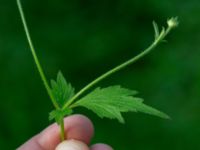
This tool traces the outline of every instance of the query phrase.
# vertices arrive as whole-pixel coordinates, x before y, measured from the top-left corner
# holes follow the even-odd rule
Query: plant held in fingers
[[[153,50],[156,46],[162,42],[171,30],[178,26],[178,21],[177,17],[167,20],[167,28],[162,27],[162,29],[160,32],[157,23],[153,21],[153,25],[155,33],[155,38],[151,45],[146,49],[134,57],[127,61],[121,64],[109,71],[103,74],[87,85],[80,90],[76,94],[74,89],[71,84],[66,81],[62,73],[59,70],[56,80],[50,80],[50,85],[46,78],[43,70],[37,56],[33,45],[31,39],[21,4],[19,0],[17,0],[17,3],[25,31],[32,54],[38,70],[45,87],[50,98],[55,108],[55,109],[50,112],[49,118],[50,120],[54,119],[60,127],[61,140],[65,140],[66,136],[64,132],[64,117],[72,114],[74,108],[79,107],[84,107],[92,111],[102,118],[104,117],[112,119],[117,119],[119,122],[124,123],[124,119],[121,113],[130,111],[135,112],[141,112],[157,116],[168,120],[169,116],[162,112],[143,103],[143,99],[139,98],[136,91],[124,88],[118,85],[111,86],[103,88],[99,87],[92,89],[96,84],[106,78],[140,59],[146,55]],[[89,89],[91,91],[88,93]]]

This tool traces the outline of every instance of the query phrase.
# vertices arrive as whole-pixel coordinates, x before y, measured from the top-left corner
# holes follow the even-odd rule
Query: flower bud
[[[179,23],[178,20],[178,18],[176,17],[172,17],[171,19],[167,20],[168,27],[173,28],[177,27]]]

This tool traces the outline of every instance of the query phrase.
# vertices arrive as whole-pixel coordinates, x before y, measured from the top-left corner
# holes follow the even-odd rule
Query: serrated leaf
[[[81,106],[85,107],[91,110],[96,113],[96,114],[102,118],[105,117],[112,119],[118,119],[121,123],[125,122],[121,114],[121,112],[126,112],[130,111],[147,113],[153,115],[163,118],[169,118],[169,116],[151,107],[144,104],[142,99],[137,97],[133,97],[138,93],[134,91],[128,89],[122,88],[119,86],[109,86],[111,87],[103,88],[98,88],[93,91],[73,104],[74,107]]]
[[[60,71],[59,71],[57,76],[57,80],[55,81],[56,80],[51,80],[52,93],[56,101],[61,108],[66,102],[68,100],[73,96],[74,96],[74,89],[71,85],[70,83],[67,83],[64,77]]]

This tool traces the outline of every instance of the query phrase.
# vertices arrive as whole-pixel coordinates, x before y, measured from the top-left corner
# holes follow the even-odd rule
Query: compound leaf
[[[138,93],[134,91],[118,86],[109,86],[111,87],[103,88],[98,88],[93,91],[73,104],[72,103],[71,107],[75,107],[80,106],[85,107],[90,110],[91,110],[97,114],[100,118],[106,117],[112,119],[118,119],[120,123],[124,123],[124,120],[121,114],[123,112],[133,111],[134,112],[141,112],[157,116],[159,117],[168,119],[170,117],[164,113],[157,110],[143,103],[143,99],[134,96]]]

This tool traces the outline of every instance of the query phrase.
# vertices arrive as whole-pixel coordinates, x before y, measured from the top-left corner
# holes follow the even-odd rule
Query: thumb
[[[89,150],[88,146],[84,143],[80,141],[76,140],[67,140],[65,141],[64,141],[57,146],[55,150]]]

